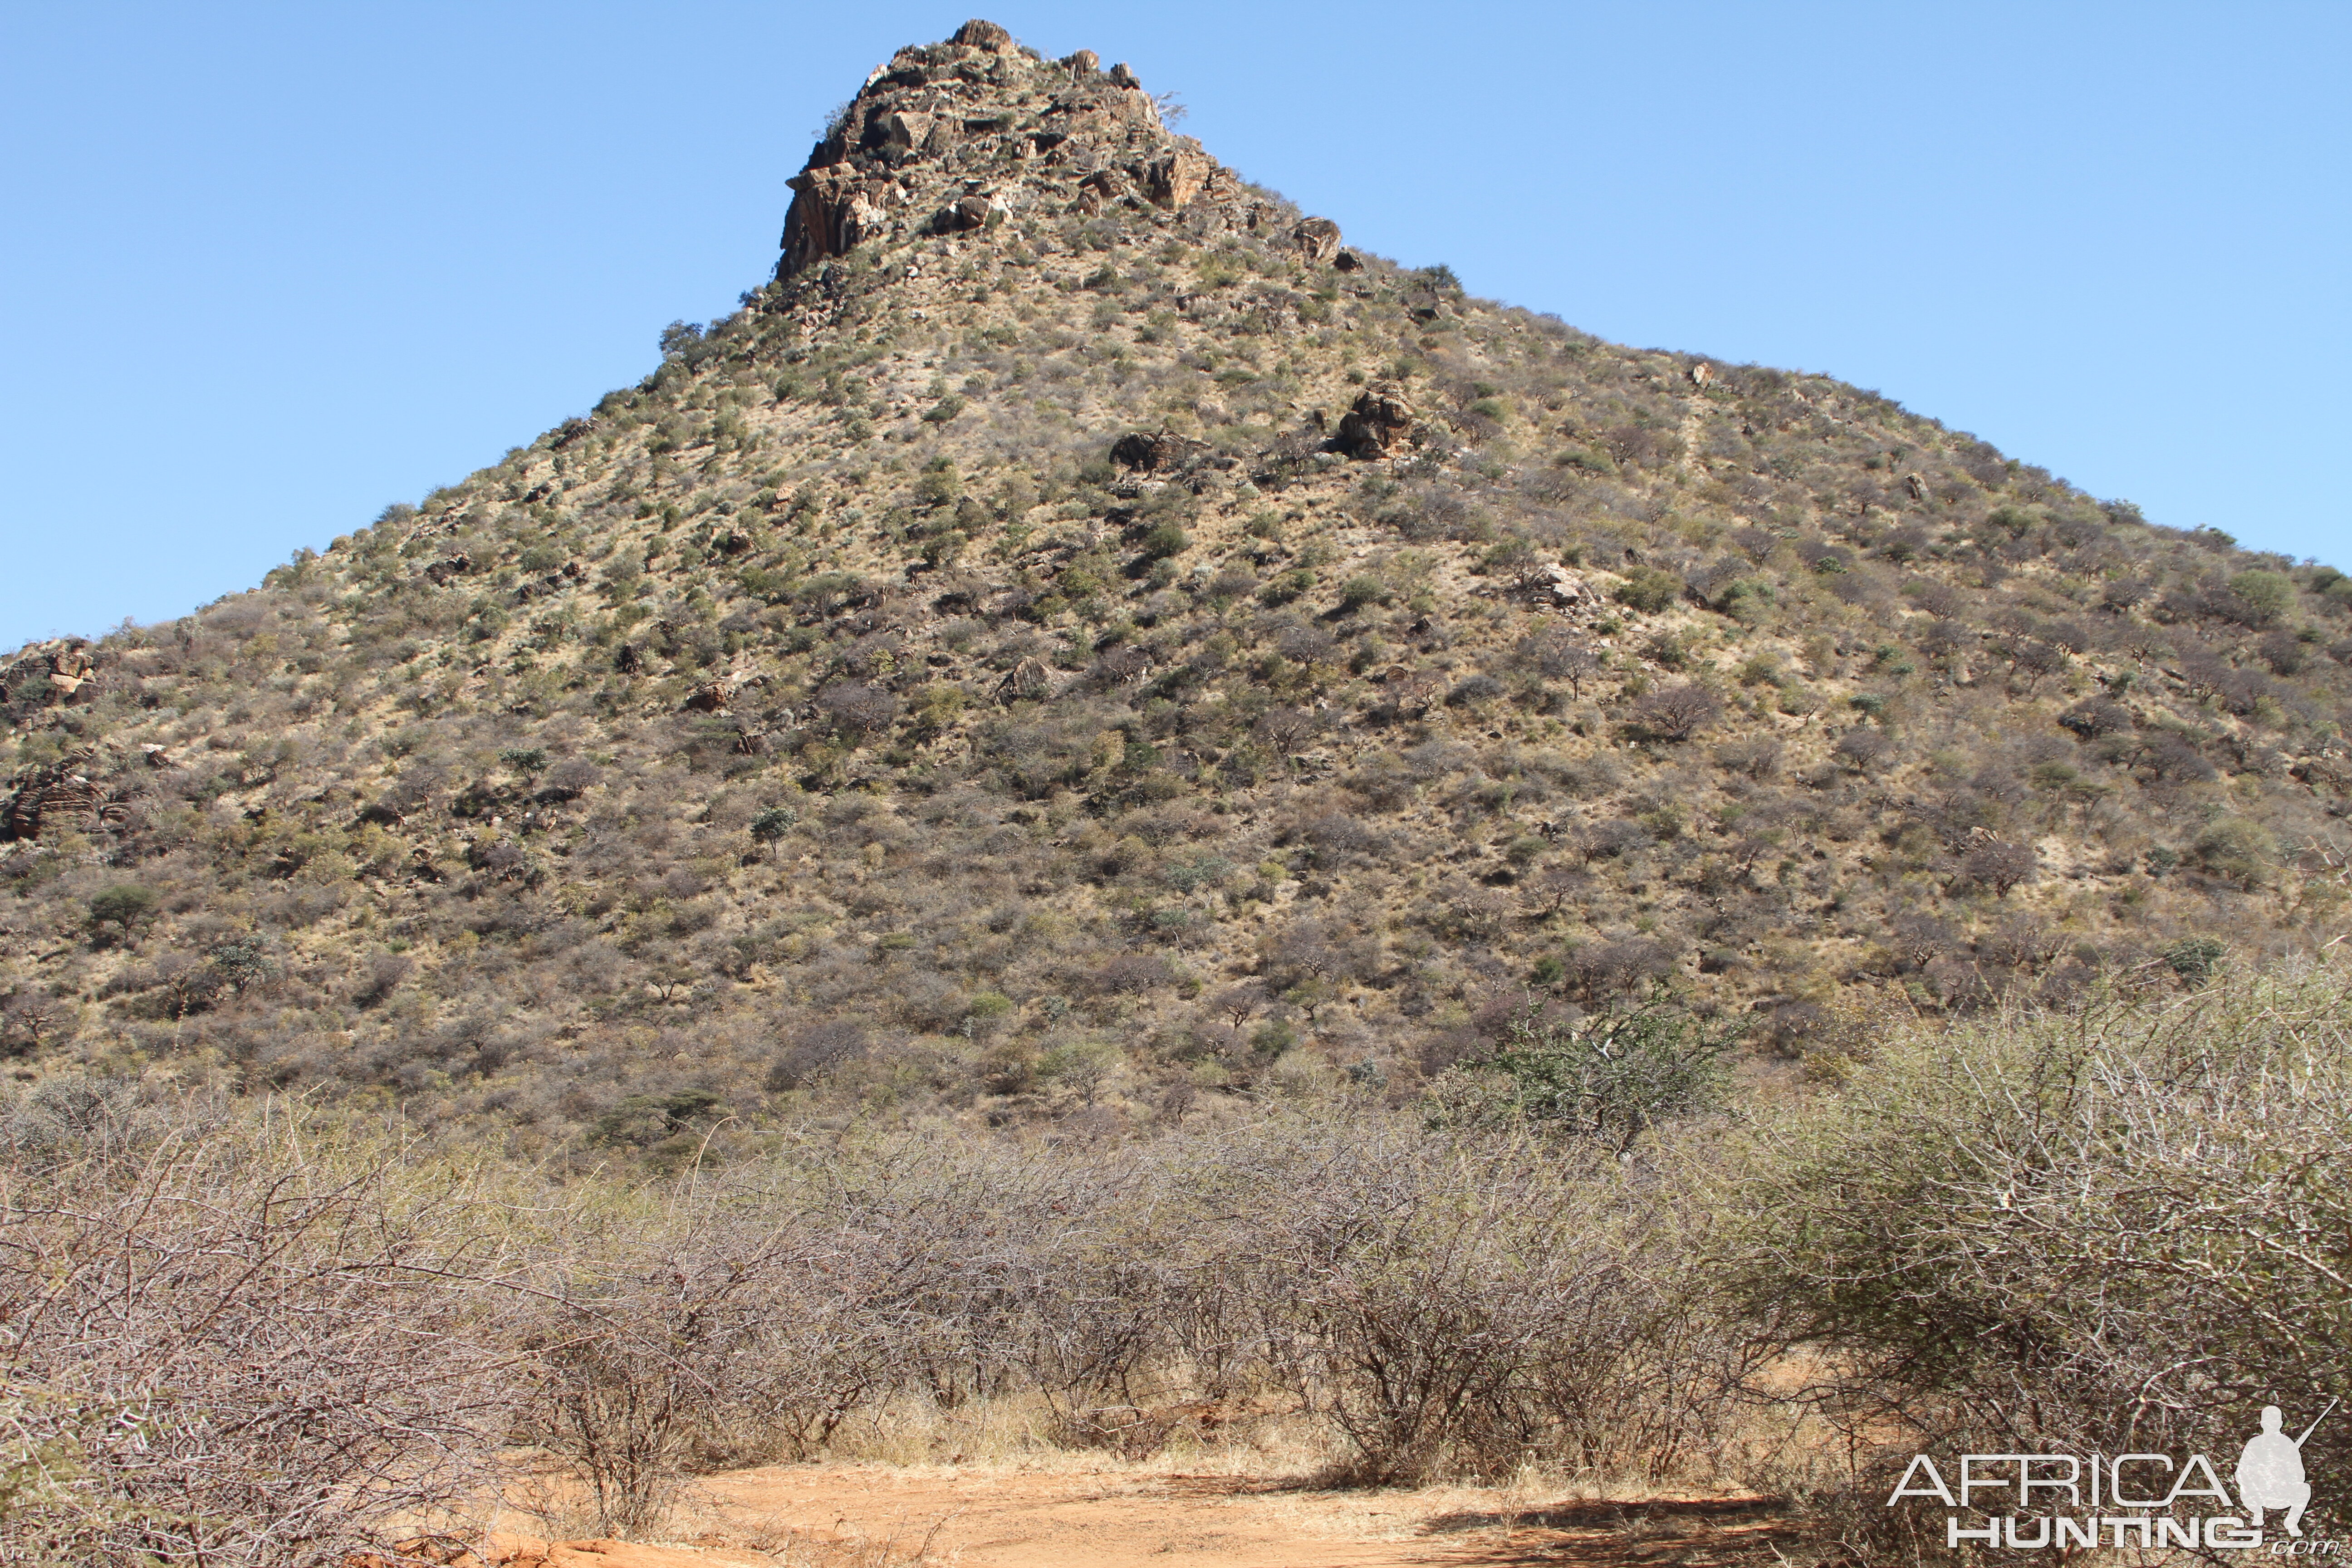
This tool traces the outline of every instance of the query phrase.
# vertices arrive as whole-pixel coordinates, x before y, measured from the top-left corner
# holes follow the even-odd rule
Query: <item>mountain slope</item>
[[[1410,1096],[1529,997],[1563,1012],[1605,1006],[1658,984],[1747,1034],[1753,1068],[1850,1047],[1877,1010],[1966,1010],[2021,985],[2063,1000],[2105,969],[2172,984],[2344,930],[2352,579],[2149,523],[1879,396],[1827,379],[1618,347],[1363,254],[1172,132],[1127,68],[1040,58],[979,22],[948,43],[903,50],[850,100],[796,181],[777,275],[723,321],[670,330],[656,374],[489,468],[179,622],[23,651],[0,671],[16,756],[1,861],[5,1040],[29,1075],[57,1064],[404,1099],[417,1116],[503,1129],[521,1148],[691,1154],[711,1128],[877,1111],[1099,1125],[1331,1082]]]

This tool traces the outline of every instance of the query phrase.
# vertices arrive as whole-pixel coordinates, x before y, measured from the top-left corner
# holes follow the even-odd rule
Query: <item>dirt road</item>
[[[1651,1498],[1627,1500],[1564,1500],[1474,1488],[1328,1490],[1260,1476],[1146,1471],[812,1465],[771,1467],[707,1479],[703,1504],[721,1534],[748,1541],[804,1531],[874,1542],[879,1557],[914,1558],[972,1568],[1466,1568],[1507,1564],[1768,1564],[1801,1557],[1795,1531],[1775,1500],[1748,1497]]]

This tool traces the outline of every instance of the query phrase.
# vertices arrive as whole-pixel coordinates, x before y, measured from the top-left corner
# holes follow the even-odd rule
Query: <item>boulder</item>
[[[1021,659],[996,688],[998,700],[1008,702],[1019,699],[1041,699],[1049,695],[1051,689],[1051,675],[1046,666],[1034,658]]]
[[[1599,604],[1599,600],[1581,578],[1560,564],[1550,563],[1544,566],[1537,575],[1534,586],[1563,607],[1571,607],[1587,603]]]
[[[975,194],[962,196],[942,211],[934,221],[934,226],[940,232],[967,232],[979,230],[985,226],[993,206],[990,197]]]
[[[444,585],[456,576],[470,574],[474,567],[469,556],[461,552],[429,563],[425,569],[424,575],[436,586]]]
[[[1361,269],[1363,264],[1361,258],[1354,251],[1343,248],[1338,252],[1333,260],[1334,268],[1342,272],[1352,272]]]
[[[1905,475],[1902,481],[1909,497],[1915,501],[1923,501],[1927,499],[1927,486],[1924,477],[1915,471]]]
[[[1108,73],[1111,80],[1116,86],[1126,89],[1140,89],[1139,80],[1127,63],[1122,61],[1115,64]]]
[[[1333,259],[1340,251],[1341,230],[1334,221],[1321,217],[1307,217],[1290,230],[1290,238],[1308,262],[1320,262]]]
[[[882,128],[886,141],[890,146],[916,152],[924,148],[934,124],[934,116],[917,110],[894,110],[883,119]]]
[[[967,21],[960,26],[950,40],[954,44],[997,53],[1010,52],[1013,47],[1013,36],[1002,26],[982,19],[975,18]]]
[[[1164,430],[1155,433],[1134,432],[1124,436],[1113,444],[1109,455],[1115,463],[1139,472],[1156,472],[1173,469],[1207,452],[1208,443]]]
[[[1688,374],[1691,381],[1694,385],[1702,389],[1708,385],[1715,376],[1710,364],[1702,362],[1692,366]]]
[[[1341,419],[1336,438],[1342,449],[1359,459],[1375,459],[1388,457],[1395,447],[1406,440],[1417,425],[1416,416],[1394,384],[1381,383],[1365,390]]]
[[[1099,57],[1094,50],[1082,48],[1066,57],[1062,63],[1069,68],[1074,80],[1081,79],[1099,69]]]

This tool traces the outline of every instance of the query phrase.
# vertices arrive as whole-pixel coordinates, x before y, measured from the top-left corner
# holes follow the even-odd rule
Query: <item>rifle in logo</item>
[[[2283,1432],[2283,1413],[2277,1405],[2265,1405],[2261,1413],[2262,1430],[2245,1444],[2235,1472],[2241,1498],[2253,1527],[2260,1530],[2265,1510],[2285,1509],[2284,1525],[2289,1536],[2301,1537],[2300,1520],[2311,1499],[2312,1489],[2305,1475],[2301,1449],[2304,1444],[2339,1401],[2334,1399],[2299,1436],[2290,1438]]]

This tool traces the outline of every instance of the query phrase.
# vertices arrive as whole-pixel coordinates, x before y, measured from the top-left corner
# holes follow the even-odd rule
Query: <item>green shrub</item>
[[[2251,889],[2266,882],[2278,853],[2275,837],[2263,826],[2242,817],[2221,817],[2206,826],[2192,843],[2192,854],[2206,870]]]
[[[1896,1034],[1841,1074],[1834,1092],[1760,1117],[1738,1154],[1710,1145],[1703,1159],[1728,1175],[1710,1206],[1736,1219],[1718,1233],[1733,1300],[1829,1372],[1818,1392],[1862,1432],[1884,1423],[1891,1453],[1910,1453],[1922,1420],[1939,1451],[2085,1452],[2126,1439],[2146,1452],[2232,1452],[2273,1401],[2318,1414],[2328,1391],[2352,1384],[2352,1289],[2336,1268],[2312,1267],[2311,1238],[2352,1234],[2342,1129],[2352,1117],[2352,987],[2342,967],[2298,963],[2258,978],[2217,981],[2186,995],[2134,1002],[2110,994],[2066,1015],[2019,1007],[1951,1031]],[[2310,1454],[2337,1474],[2352,1458],[2352,1427],[2321,1426]]]
[[[2222,943],[2210,938],[2190,937],[2180,941],[2165,949],[2160,955],[2168,966],[2186,984],[2192,987],[2202,985],[2212,978],[2220,960],[2227,953],[2227,947]]]
[[[1614,594],[1617,601],[1643,613],[1654,613],[1664,609],[1675,602],[1684,589],[1682,580],[1672,574],[1647,566],[1633,566]]]
[[[1270,606],[1277,606],[1294,602],[1310,590],[1315,581],[1313,573],[1304,568],[1295,568],[1277,574],[1262,587],[1258,595],[1261,602]]]
[[[1513,1016],[1493,1051],[1464,1064],[1464,1072],[1492,1076],[1496,1086],[1486,1097],[1457,1100],[1444,1113],[1455,1120],[1482,1120],[1503,1112],[1622,1153],[1654,1125],[1708,1109],[1720,1099],[1727,1082],[1726,1056],[1738,1037],[1735,1031],[1715,1028],[1677,1003],[1664,1000],[1567,1025],[1530,1005]]]
[[[2244,607],[2246,624],[2259,628],[2275,625],[2294,605],[2296,590],[2292,580],[2282,573],[2262,570],[2251,570],[2234,574],[2229,581],[2230,591]]]

